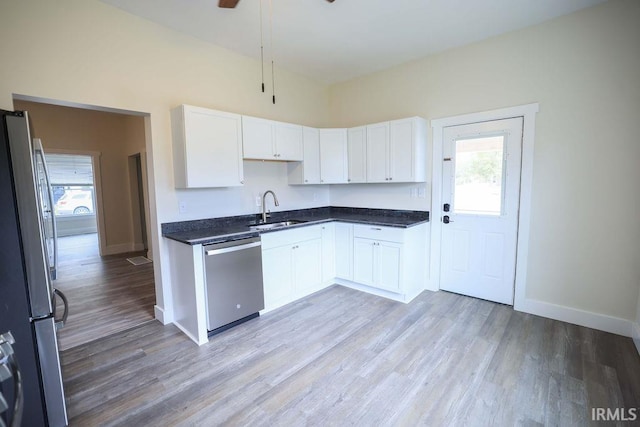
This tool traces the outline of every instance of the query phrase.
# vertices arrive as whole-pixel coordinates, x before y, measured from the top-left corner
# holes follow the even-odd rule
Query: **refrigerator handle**
[[[69,310],[69,306],[67,297],[65,296],[63,292],[58,289],[54,289],[55,294],[59,296],[62,300],[64,304],[64,310],[63,315],[61,320],[55,322],[56,331],[64,327],[67,321]]]
[[[52,273],[52,279],[55,279],[58,265],[58,250],[57,227],[55,219],[53,197],[53,190],[46,161],[44,154],[43,148],[39,139],[34,139],[35,146],[34,150],[36,154],[41,157],[43,167],[45,174],[47,189],[47,195],[51,212],[50,210],[52,224],[53,240],[53,265],[50,266]]]

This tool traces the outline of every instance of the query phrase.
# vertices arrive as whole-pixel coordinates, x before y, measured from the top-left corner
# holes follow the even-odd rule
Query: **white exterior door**
[[[444,128],[443,136],[442,223],[441,260],[441,289],[506,304],[513,305],[516,257],[523,122],[521,117]]]

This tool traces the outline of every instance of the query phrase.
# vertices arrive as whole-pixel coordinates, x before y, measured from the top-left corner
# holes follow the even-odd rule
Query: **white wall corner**
[[[638,325],[630,320],[587,311],[565,306],[558,305],[546,302],[527,298],[514,307],[515,310],[548,318],[603,331],[627,337],[631,337]],[[637,347],[640,342],[635,340]]]
[[[205,337],[202,337],[200,333],[198,336],[193,335],[189,330],[187,327],[183,326],[180,322],[174,321],[173,324],[179,329],[189,338],[199,346],[201,346],[207,343],[208,339],[205,333]]]
[[[169,316],[167,312],[161,307],[157,305],[154,305],[154,313],[156,320],[160,321],[163,325],[166,325],[173,322],[172,321],[171,316]]]

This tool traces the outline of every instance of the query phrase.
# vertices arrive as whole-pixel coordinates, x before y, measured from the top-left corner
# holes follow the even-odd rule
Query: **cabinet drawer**
[[[402,228],[386,227],[371,225],[354,225],[354,237],[356,237],[394,242],[402,243],[404,240],[404,232],[406,230]]]
[[[287,245],[292,245],[296,243],[313,239],[321,239],[321,225],[314,225],[312,226],[303,226],[292,229],[265,233],[261,235],[262,246],[262,250]]]

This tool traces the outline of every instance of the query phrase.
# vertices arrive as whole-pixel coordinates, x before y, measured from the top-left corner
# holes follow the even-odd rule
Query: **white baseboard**
[[[632,337],[632,328],[633,322],[629,320],[568,307],[531,299],[527,299],[513,307],[515,310],[548,318],[604,331],[628,337]]]
[[[155,318],[159,321],[164,325],[171,323],[171,320],[163,308],[158,306],[159,305],[154,305],[154,312]]]
[[[409,302],[404,294],[400,294],[376,288],[350,281],[339,278],[335,280],[335,283],[349,288],[390,299],[396,301],[405,303]]]
[[[640,324],[638,323],[633,323],[632,326],[633,331],[632,332],[632,337],[634,341],[637,350],[640,355]]]

